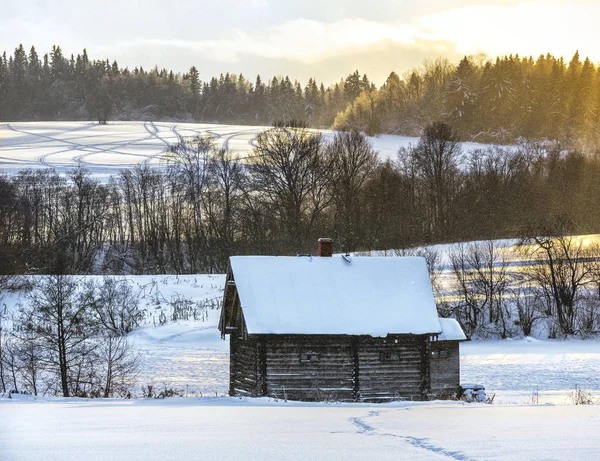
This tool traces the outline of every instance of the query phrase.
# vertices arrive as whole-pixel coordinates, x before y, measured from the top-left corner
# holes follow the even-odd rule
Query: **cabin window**
[[[435,350],[431,351],[431,357],[432,359],[436,359],[447,358],[448,356],[448,351],[444,349],[440,350]]]
[[[303,363],[310,363],[319,362],[319,354],[316,352],[310,351],[308,352],[303,352],[300,357],[300,362]]]
[[[380,362],[387,363],[391,362],[394,358],[392,352],[390,351],[381,351],[380,354]]]

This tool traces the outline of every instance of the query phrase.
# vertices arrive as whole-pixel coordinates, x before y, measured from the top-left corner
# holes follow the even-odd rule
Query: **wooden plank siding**
[[[427,364],[427,337],[407,335],[399,335],[383,338],[361,337],[358,343],[360,399],[366,401],[409,400],[426,400],[429,390],[429,370]]]
[[[354,371],[351,338],[347,336],[334,335],[330,336],[324,335],[263,335],[260,340],[266,347],[266,369],[267,395],[279,398],[284,398],[294,400],[317,401],[331,400],[340,401],[351,401],[355,399],[354,394],[353,375]]]
[[[261,385],[259,373],[259,364],[258,343],[257,339],[251,337],[245,340],[240,338],[236,334],[232,334],[230,338],[230,395],[253,396],[258,396],[263,395]]]
[[[249,335],[244,339],[232,333],[231,346],[230,395],[260,395],[293,400],[316,401],[330,400],[341,401],[351,401],[426,400],[430,394],[429,345],[428,336],[400,335],[377,338],[366,336],[328,335]]]
[[[459,345],[459,341],[439,341],[431,343],[430,361],[431,377],[431,390],[432,398],[438,398],[442,399],[451,398],[455,398],[459,395],[460,389],[460,366]]]

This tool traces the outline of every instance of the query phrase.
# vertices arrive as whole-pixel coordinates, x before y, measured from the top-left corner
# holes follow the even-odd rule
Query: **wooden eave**
[[[226,334],[230,334],[235,332],[241,336],[246,337],[247,333],[246,327],[236,285],[231,267],[229,266],[227,274],[220,318],[219,323],[219,329],[221,333],[221,336],[224,340]]]

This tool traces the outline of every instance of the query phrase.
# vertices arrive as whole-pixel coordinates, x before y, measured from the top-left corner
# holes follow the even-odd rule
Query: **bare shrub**
[[[574,405],[595,405],[600,403],[599,399],[595,397],[589,392],[576,387],[567,397],[568,402]]]
[[[139,308],[139,298],[133,289],[130,283],[125,279],[118,279],[111,277],[105,277],[102,283],[96,287],[96,299],[94,305],[94,309],[98,319],[102,326],[114,335],[122,336],[130,332],[139,325],[144,316],[144,311]]]
[[[220,308],[220,301],[214,298],[199,301],[195,301],[190,298],[186,298],[180,294],[176,294],[169,303],[172,309],[171,321],[188,320],[192,319],[200,321],[208,321],[208,311]]]
[[[508,264],[496,241],[491,241],[475,242],[467,244],[458,244],[453,247],[450,256],[454,293],[458,299],[454,303],[453,313],[468,333],[472,335],[477,331],[481,333],[496,332],[504,339],[511,334],[511,313],[506,298],[506,292],[509,280],[507,269]]]
[[[540,294],[537,289],[527,289],[517,285],[517,288],[512,291],[510,297],[510,301],[516,311],[518,318],[518,324],[525,336],[531,336],[533,328],[537,321],[545,317],[543,307],[543,303],[541,299]]]

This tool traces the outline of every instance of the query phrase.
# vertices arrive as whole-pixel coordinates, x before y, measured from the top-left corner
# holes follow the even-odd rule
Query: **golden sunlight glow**
[[[568,58],[578,49],[582,56],[588,56],[595,61],[600,60],[600,51],[597,38],[597,20],[600,16],[600,4],[595,2],[571,3],[550,2],[538,3],[531,2],[512,6],[475,6],[460,8],[424,17],[419,20],[422,31],[431,39],[449,41],[455,44],[458,52],[464,54],[483,52],[492,56],[516,53],[537,57],[540,53],[550,53]]]
[[[597,41],[596,22],[600,15],[600,3],[592,2],[566,3],[548,1],[540,2],[531,1],[512,5],[480,5],[459,7],[410,19],[379,21],[356,18],[326,22],[314,19],[298,18],[262,29],[235,29],[225,36],[195,41],[177,39],[171,40],[137,39],[123,43],[124,47],[142,47],[165,45],[177,47],[200,53],[218,61],[232,62],[249,55],[272,59],[290,59],[312,65],[326,58],[355,55],[364,51],[376,55],[378,47],[394,47],[398,64],[407,53],[417,53],[423,56],[442,56],[454,61],[461,56],[483,53],[491,57],[513,54],[536,57],[548,53],[569,59],[577,49],[582,57],[588,56],[595,62],[600,61],[600,48]]]

